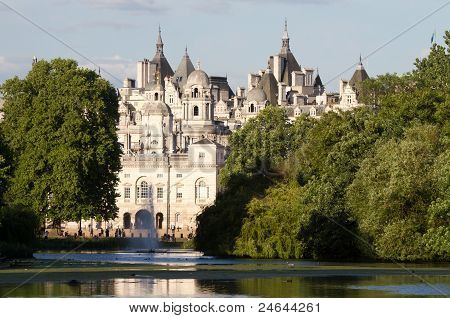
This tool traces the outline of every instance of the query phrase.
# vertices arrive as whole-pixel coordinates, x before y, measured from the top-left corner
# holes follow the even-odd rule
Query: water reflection
[[[265,278],[252,278],[236,280],[211,280],[177,279],[131,278],[121,278],[106,280],[75,282],[53,282],[33,283],[21,286],[8,295],[10,297],[164,297],[287,297],[393,297],[416,296],[443,296],[439,293],[450,294],[450,276],[428,276],[422,277],[432,285],[420,282],[417,278],[409,276],[332,277],[287,277]],[[2,296],[16,286],[0,285],[0,292]]]

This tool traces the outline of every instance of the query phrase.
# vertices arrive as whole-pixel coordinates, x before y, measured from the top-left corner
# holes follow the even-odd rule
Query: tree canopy
[[[282,107],[270,106],[232,135],[230,145],[232,151],[219,175],[225,192],[217,198],[215,205],[207,208],[200,217],[195,247],[208,253],[261,257],[331,259],[346,259],[362,257],[408,261],[421,260],[448,260],[450,256],[450,156],[449,148],[450,126],[450,60],[449,56],[450,32],[446,32],[445,39],[446,47],[434,44],[428,56],[416,61],[414,70],[406,74],[386,74],[364,81],[360,87],[360,98],[367,106],[351,112],[327,113],[318,120],[301,116],[292,124],[287,121]],[[265,187],[250,186],[243,181],[257,177],[271,180]],[[225,230],[205,231],[213,222]],[[227,198],[237,196],[247,198],[237,203]]]
[[[118,181],[117,174],[120,168],[120,156],[121,152],[116,133],[116,125],[118,118],[118,103],[115,89],[92,70],[80,68],[75,60],[55,59],[49,62],[42,60],[33,64],[32,69],[23,80],[15,77],[5,82],[0,88],[4,98],[4,120],[1,125],[4,141],[12,157],[10,185],[5,194],[5,200],[10,204],[21,204],[29,207],[41,217],[45,217],[58,221],[93,217],[112,218],[117,214],[115,187]]]

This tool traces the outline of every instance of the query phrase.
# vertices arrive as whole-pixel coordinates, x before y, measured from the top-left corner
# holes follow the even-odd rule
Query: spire
[[[287,19],[285,19],[285,25],[283,34],[282,39],[282,49],[286,49],[289,50],[289,37],[287,27]]]
[[[162,40],[161,33],[161,28],[159,25],[158,32],[158,36],[156,44],[156,49],[157,53],[163,53],[163,45],[164,45]]]
[[[357,70],[361,70],[365,68],[364,67],[362,63],[362,59],[361,52],[359,58],[359,63],[358,63],[356,68]]]
[[[180,86],[179,87],[183,88],[186,83],[187,79],[191,72],[192,72],[196,69],[195,68],[188,54],[187,47],[186,45],[185,49],[184,56],[183,56],[173,77],[173,82],[178,84]]]

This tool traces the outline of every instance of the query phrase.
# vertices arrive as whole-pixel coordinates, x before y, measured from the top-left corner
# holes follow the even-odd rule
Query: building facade
[[[204,207],[213,203],[216,197],[218,186],[217,178],[219,169],[224,164],[227,139],[230,132],[215,116],[216,107],[225,112],[232,93],[225,77],[210,77],[201,69],[199,63],[195,69],[186,50],[175,73],[164,55],[164,44],[159,30],[154,58],[137,62],[137,80],[126,78],[120,90],[118,137],[123,147],[122,170],[119,175],[118,200],[119,214],[112,227],[122,227],[127,236],[169,236],[182,239],[192,237],[196,226],[196,217]]]

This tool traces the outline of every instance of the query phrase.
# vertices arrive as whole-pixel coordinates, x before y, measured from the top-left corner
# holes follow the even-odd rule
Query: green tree
[[[231,135],[229,142],[230,147],[233,149],[226,161],[225,167],[220,171],[220,181],[222,185],[226,187],[230,179],[238,175],[243,175],[250,177],[256,174],[267,176],[276,176],[280,174],[280,166],[287,157],[292,141],[291,125],[287,122],[287,116],[284,109],[274,106],[267,106],[256,117],[252,118],[240,129]]]
[[[352,184],[347,190],[348,203],[357,219],[361,233],[374,245],[378,256],[382,258],[405,260],[423,259],[432,257],[428,250],[436,246],[423,247],[424,234],[432,235],[437,232],[435,227],[443,227],[438,232],[442,234],[442,229],[446,229],[447,233],[444,237],[449,237],[450,217],[448,206],[449,190],[448,181],[441,180],[450,177],[448,150],[445,152],[447,161],[445,165],[439,154],[449,146],[441,141],[438,127],[430,125],[416,125],[406,130],[403,138],[399,140],[392,139],[377,146],[374,155],[366,158],[363,162]],[[450,257],[450,250],[439,253]]]
[[[4,96],[4,120],[2,128],[7,145],[14,157],[11,184],[6,196],[10,204],[22,204],[30,207],[42,217],[47,217],[57,221],[64,220],[77,220],[97,216],[107,219],[115,217],[117,212],[115,187],[118,181],[117,174],[120,168],[120,156],[121,152],[116,133],[116,124],[118,117],[118,104],[115,89],[93,71],[79,67],[74,60],[55,59],[50,62],[40,61],[34,64],[32,69],[24,79],[14,78],[8,80],[2,85],[1,92]]]

